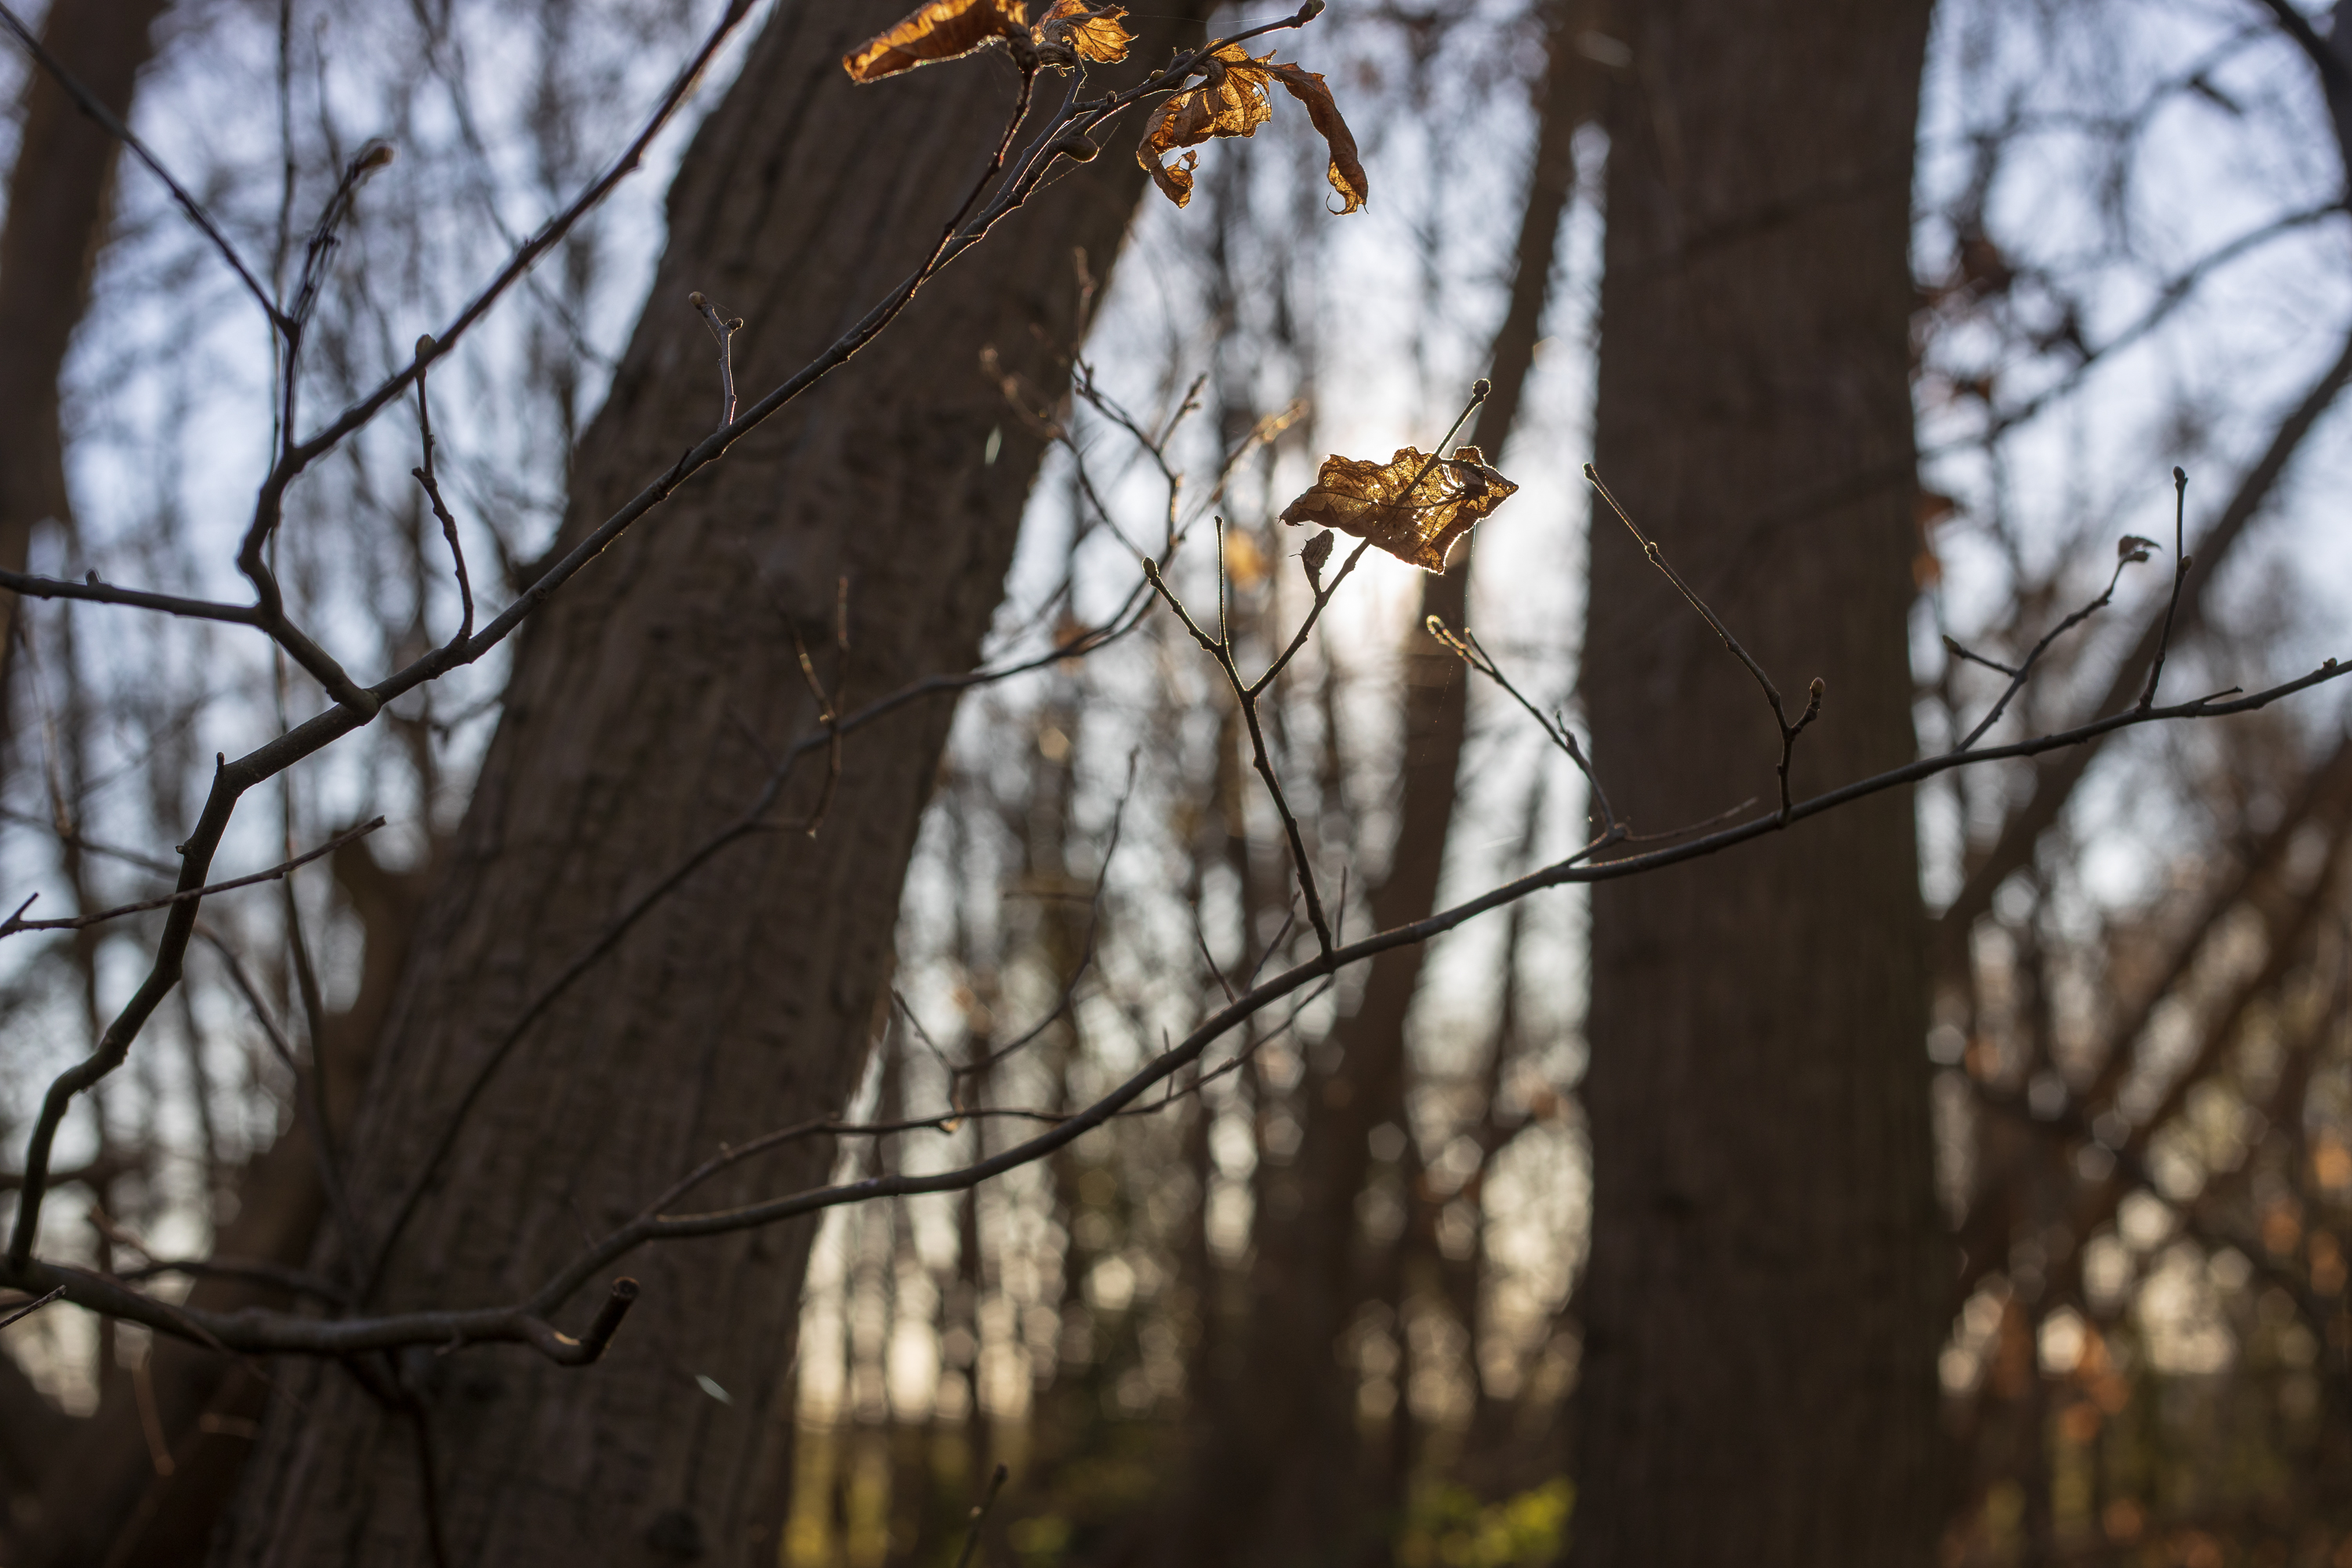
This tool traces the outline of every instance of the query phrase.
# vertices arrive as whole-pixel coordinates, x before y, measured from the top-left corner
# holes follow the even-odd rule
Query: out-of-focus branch
[[[2036,770],[2032,795],[2008,816],[1992,847],[1969,871],[1961,889],[1938,920],[1945,966],[1951,967],[1964,952],[1967,932],[1986,911],[2000,884],[2032,860],[2042,837],[2057,820],[2096,755],[2098,745],[2113,729],[2092,734],[2082,746],[2066,748]],[[2191,632],[2201,621],[2209,594],[2229,555],[2275,489],[2303,443],[2352,379],[2352,333],[2347,333],[2337,357],[2281,423],[2262,458],[2245,473],[2217,521],[2200,539],[2196,553],[2204,568],[2179,597],[2175,634]],[[2166,634],[2162,621],[2151,621],[2116,671],[2094,711],[2113,711],[2135,701]]]
[[[1948,752],[1869,777],[1682,844],[1607,859],[1593,858],[1590,848],[1429,917],[1324,952],[1245,991],[1107,1094],[1027,1140],[965,1166],[942,1172],[874,1176],[722,1210],[678,1215],[646,1212],[583,1251],[525,1301],[511,1306],[323,1320],[258,1310],[208,1314],[172,1306],[104,1276],[12,1256],[0,1268],[0,1284],[33,1291],[65,1287],[68,1300],[226,1349],[337,1355],[415,1344],[497,1342],[528,1343],[561,1364],[583,1364],[602,1352],[596,1331],[575,1342],[555,1331],[550,1320],[583,1286],[644,1245],[744,1231],[871,1199],[960,1191],[1039,1160],[1113,1120],[1159,1085],[1198,1060],[1214,1043],[1276,1003],[1377,954],[1425,941],[1545,889],[1630,877],[1711,856],[1864,798],[1963,767],[2086,744],[2116,731],[2152,723],[2212,719],[2250,712],[2352,674],[2352,667],[2330,658],[2317,670],[2255,693],[2124,711],[2068,731],[1976,752]],[[617,1285],[598,1317],[605,1339],[627,1306]]]
[[[242,888],[282,880],[291,872],[383,827],[386,820],[380,816],[343,833],[295,858],[266,870],[233,879],[79,916],[48,920],[26,921],[20,917],[38,895],[31,896],[0,924],[0,939],[26,931],[76,931],[138,913],[148,912]]]
[[[436,1172],[446,1160],[476,1104],[534,1023],[695,872],[732,845],[756,834],[782,827],[772,816],[798,763],[822,749],[835,755],[844,738],[919,700],[960,693],[1005,680],[1069,658],[1087,657],[1119,640],[1139,625],[1149,604],[1147,590],[1139,584],[1111,620],[1073,636],[1046,653],[962,675],[929,677],[820,728],[793,745],[779,762],[765,784],[744,811],[683,858],[625,910],[527,1005],[484,1058],[426,1158],[404,1190],[361,1281],[360,1297],[365,1300]]]
[[[2110,604],[2125,566],[2145,559],[2144,552],[2120,551],[2118,561],[2102,595],[2067,616],[2041,638],[2016,668],[2000,664],[1972,652],[1948,637],[1944,639],[1947,649],[1958,658],[1992,668],[2011,677],[2010,682],[1982,719],[1962,739],[1955,750],[1967,751],[1997,723],[2013,699],[2025,686],[2036,663],[2061,637]]]
[[[285,489],[313,460],[366,423],[423,365],[412,364],[309,441],[293,440],[288,404],[286,445],[262,484],[237,563],[256,588],[255,623],[324,685],[336,705],[234,763],[221,762],[194,833],[184,842],[181,894],[195,894],[243,793],[373,720],[385,703],[493,649],[617,537],[751,430],[849,360],[898,318],[925,282],[1024,204],[1076,142],[1059,133],[1037,138],[992,199],[982,200],[1028,110],[1033,82],[1027,76],[993,160],[924,262],[830,346],[730,424],[720,426],[577,544],[476,637],[433,650],[372,688],[356,688],[330,657],[286,620],[264,550],[281,515]],[[11,1269],[29,1267],[53,1140],[74,1098],[120,1068],[149,1016],[178,983],[199,898],[175,901],[148,974],[87,1057],[51,1080],[27,1141],[17,1217],[6,1257]],[[1226,46],[1270,32],[1302,26],[1322,11],[1322,0],[1307,0],[1294,16],[1211,42],[1123,90],[1083,103],[1067,95],[1054,126],[1075,127],[1079,138],[1151,96],[1181,84]],[[567,228],[625,173],[655,130],[681,102],[693,77],[748,8],[749,0],[736,0],[629,154],[581,198],[562,223]],[[446,348],[511,278],[508,275],[434,342],[436,354]],[[561,232],[544,229],[509,265],[512,277]],[[377,154],[365,151],[347,170],[346,185],[364,173]]]
[[[284,319],[267,291],[209,214],[97,92],[93,91],[26,26],[10,6],[0,3],[0,26],[12,34],[44,72],[72,98],[79,108],[141,161],[168,189],[177,205],[205,236],[261,307],[274,326],[282,326]]]

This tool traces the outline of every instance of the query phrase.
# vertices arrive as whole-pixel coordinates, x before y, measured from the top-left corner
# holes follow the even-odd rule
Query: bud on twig
[[[1319,590],[1321,571],[1328,561],[1334,546],[1334,535],[1328,530],[1308,540],[1300,552],[1300,559],[1311,584]]]

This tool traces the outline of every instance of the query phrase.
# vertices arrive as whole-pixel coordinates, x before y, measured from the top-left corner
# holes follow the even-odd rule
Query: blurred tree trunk
[[[110,224],[119,143],[82,110],[55,78],[27,59],[18,105],[18,153],[8,177],[5,224],[0,224],[0,569],[25,571],[33,531],[43,521],[70,521],[59,419],[60,379],[70,341],[88,307],[95,261]],[[42,44],[118,117],[130,115],[138,74],[153,55],[153,24],[170,0],[58,0],[43,21]],[[49,1405],[11,1360],[0,1355],[0,1543],[13,1553],[23,1550],[25,1519],[38,1517],[37,1505],[19,1510],[58,1473],[54,1459],[82,1426]],[[17,596],[0,590],[0,741],[8,731],[6,693],[16,633]]]
[[[1925,1564],[1936,1535],[1936,1372],[1952,1259],[1934,1204],[1924,1031],[1924,954],[1912,800],[1886,794],[1718,859],[1594,889],[1588,1108],[1597,1205],[1587,1281],[1573,1557],[1590,1564]],[[1827,703],[1796,754],[1796,794],[1905,763],[1914,755],[1907,637],[1916,486],[1908,365],[1910,178],[1928,0],[1782,0],[1740,7],[1654,0],[1626,23],[1633,57],[1613,94],[1596,445],[1602,477],[1799,707],[1810,679],[1826,678]],[[1778,733],[1753,683],[1605,510],[1596,507],[1583,689],[1602,783],[1637,831],[1664,831],[1772,795]]]
[[[88,1420],[78,1423],[52,1448],[34,1520],[9,1562],[17,1568],[64,1568],[101,1562],[112,1568],[163,1568],[198,1560],[250,1450],[253,1422],[262,1412],[267,1388],[256,1367],[177,1339],[156,1335],[141,1373],[145,1388],[114,1388]],[[360,984],[349,1008],[329,1015],[313,1058],[327,1063],[327,1120],[338,1134],[351,1126],[375,1045],[402,971],[429,875],[384,869],[362,840],[335,852],[335,879],[363,933]],[[305,1122],[295,1117],[269,1146],[252,1156],[234,1176],[235,1212],[217,1227],[211,1250],[216,1257],[299,1268],[309,1260],[327,1204],[317,1155]],[[285,1292],[245,1279],[211,1278],[194,1283],[189,1304],[211,1310],[289,1304]]]
[[[995,607],[1041,446],[978,368],[987,344],[1034,385],[1060,388],[1077,325],[1074,247],[1099,272],[1118,247],[1141,181],[1130,161],[1112,156],[1069,175],[927,289],[890,334],[751,437],[578,579],[522,638],[504,716],[387,1028],[357,1132],[352,1184],[363,1227],[378,1235],[499,1036],[629,900],[755,798],[776,755],[818,723],[793,653],[797,631],[827,677],[837,583],[848,580],[847,707],[972,662]],[[906,866],[950,716],[946,702],[918,704],[853,737],[823,831],[757,834],[708,864],[546,1012],[484,1094],[395,1248],[375,1307],[510,1300],[721,1143],[841,1108],[866,1058]],[[432,1560],[435,1521],[453,1560],[518,1564],[775,1559],[798,1295],[814,1224],[665,1248],[628,1260],[646,1294],[599,1366],[571,1372],[504,1346],[402,1360],[395,1408],[341,1368],[281,1363],[259,1449],[215,1554],[224,1563],[415,1563]],[[577,537],[711,426],[719,404],[712,343],[685,298],[697,288],[751,324],[737,339],[737,377],[751,396],[803,362],[925,254],[979,169],[1014,97],[1012,75],[992,57],[864,89],[844,79],[841,54],[904,9],[896,0],[780,7],[752,47],[737,85],[696,136],[669,196],[670,242],[634,340],[577,458],[565,540]],[[697,1194],[712,1205],[821,1181],[831,1151],[797,1144]],[[816,803],[821,762],[780,803],[779,824]],[[1161,21],[1137,46],[1139,60],[1163,57],[1174,32]]]
[[[1403,1505],[1411,1417],[1408,1391],[1400,1386],[1388,1461],[1372,1463],[1358,1431],[1358,1373],[1339,1353],[1343,1336],[1365,1301],[1392,1295],[1399,1258],[1367,1260],[1359,1238],[1358,1200],[1372,1173],[1369,1137],[1384,1122],[1409,1130],[1407,1023],[1426,950],[1415,945],[1382,956],[1369,967],[1360,1003],[1308,1074],[1299,1105],[1302,1139],[1295,1163],[1279,1178],[1296,1195],[1261,1212],[1241,1385],[1213,1394],[1213,1419],[1197,1436],[1199,1472],[1187,1530],[1169,1543],[1193,1561],[1276,1563],[1385,1561],[1388,1538]],[[1456,805],[1465,721],[1465,668],[1423,628],[1431,614],[1458,630],[1465,619],[1473,541],[1463,542],[1446,572],[1423,576],[1420,613],[1407,635],[1396,847],[1369,900],[1375,930],[1425,918],[1434,907]],[[1588,0],[1545,5],[1549,33],[1547,69],[1538,88],[1538,129],[1504,317],[1489,347],[1491,393],[1471,434],[1496,459],[1517,420],[1533,364],[1562,221],[1576,183],[1573,135],[1590,114],[1591,67],[1572,47],[1575,31],[1590,20]]]
[[[94,263],[109,221],[119,145],[48,73],[27,59],[17,158],[9,178],[5,226],[0,226],[0,569],[25,571],[31,532],[42,521],[69,519],[59,421],[59,378],[71,336],[87,308]],[[43,25],[42,43],[76,79],[119,118],[129,117],[137,75],[152,56],[152,26],[170,0],[54,0]],[[13,646],[16,596],[0,591],[0,672]]]

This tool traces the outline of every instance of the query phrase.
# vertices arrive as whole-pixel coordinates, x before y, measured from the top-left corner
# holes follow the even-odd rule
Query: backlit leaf
[[[1100,64],[1118,63],[1126,58],[1134,37],[1119,21],[1127,13],[1121,5],[1090,6],[1083,0],[1055,0],[1034,30],[1033,37],[1041,47],[1048,48],[1066,44],[1087,60]]]
[[[1325,526],[1365,540],[1402,560],[1433,573],[1442,571],[1453,544],[1518,488],[1487,465],[1477,447],[1463,446],[1449,458],[1433,458],[1410,447],[1398,450],[1387,464],[1334,455],[1324,459],[1316,484],[1285,509],[1280,520],[1286,524]]]
[[[1310,120],[1330,147],[1329,179],[1343,199],[1343,214],[1363,206],[1368,186],[1355,143],[1321,76],[1292,64],[1274,62],[1272,55],[1253,58],[1240,45],[1227,45],[1212,58],[1207,80],[1165,100],[1152,114],[1138,151],[1139,162],[1167,196],[1181,208],[1190,202],[1198,154],[1188,151],[1171,163],[1171,154],[1219,137],[1247,137],[1270,119],[1269,87],[1277,81],[1309,110]]]
[[[1238,45],[1227,45],[1210,60],[1210,77],[1199,86],[1173,95],[1153,110],[1138,152],[1139,162],[1164,193],[1181,208],[1189,202],[1198,154],[1187,152],[1177,164],[1167,163],[1169,153],[1202,143],[1213,137],[1249,136],[1271,117],[1265,66]]]
[[[1307,108],[1313,126],[1326,140],[1330,153],[1327,177],[1342,200],[1341,214],[1352,213],[1365,205],[1369,183],[1359,159],[1357,145],[1321,76],[1294,64],[1273,64],[1270,73]]]
[[[844,68],[856,82],[869,83],[928,63],[961,58],[999,38],[1027,36],[1025,0],[929,0],[891,28],[863,44],[843,58]]]

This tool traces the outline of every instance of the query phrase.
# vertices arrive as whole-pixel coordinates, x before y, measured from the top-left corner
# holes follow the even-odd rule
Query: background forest
[[[202,1307],[423,1305],[517,1292],[698,1160],[804,1115],[870,1131],[806,1141],[726,1200],[978,1163],[1093,1102],[1315,943],[1297,852],[1343,941],[1422,919],[1623,829],[1636,847],[1675,842],[1887,768],[2228,688],[2257,692],[2349,653],[2352,28],[2291,0],[1790,0],[1734,18],[1696,0],[1343,1],[1272,44],[1328,80],[1372,183],[1363,212],[1337,215],[1326,142],[1289,99],[1255,136],[1209,143],[1181,208],[1144,184],[1123,121],[1083,173],[1004,221],[884,339],[581,576],[559,611],[247,795],[216,877],[336,847],[296,873],[204,900],[181,983],[58,1132],[38,1251]],[[520,1345],[303,1359],[231,1354],[61,1301],[9,1326],[0,1363],[0,1563],[357,1562],[725,1561],[870,1564],[1801,1563],[2352,1564],[2352,735],[2337,685],[2255,711],[1984,763],[1652,878],[1553,888],[1299,989],[1085,1138],[962,1190],[870,1201],[631,1258],[646,1290],[601,1366],[542,1369]],[[12,13],[133,127],[280,300],[314,285],[298,364],[174,195],[10,47],[0,262],[0,569],[218,600],[279,439],[362,396],[618,155],[718,23],[741,19],[643,159],[430,374],[432,490],[411,413],[361,429],[289,489],[268,563],[291,613],[352,669],[401,667],[500,608],[719,417],[730,321],[746,405],[832,339],[939,238],[1020,82],[1007,49],[854,87],[837,61],[903,7],[678,0],[57,0]],[[141,984],[167,912],[34,930],[167,892],[216,768],[332,704],[310,670],[247,626],[8,595],[0,833],[0,1196],[47,1090]],[[1254,711],[1136,573],[1147,557],[1249,669],[1279,658],[1332,579],[1278,516],[1325,458],[1439,442],[1484,377],[1462,438],[1519,487],[1440,575],[1369,553]],[[1580,473],[1586,461],[1790,694],[1828,674],[1792,760],[1735,665]],[[1280,18],[1197,6],[1135,16],[1136,60]],[[481,1111],[419,1167],[429,1105]],[[746,1068],[712,1041],[783,1043]]]

